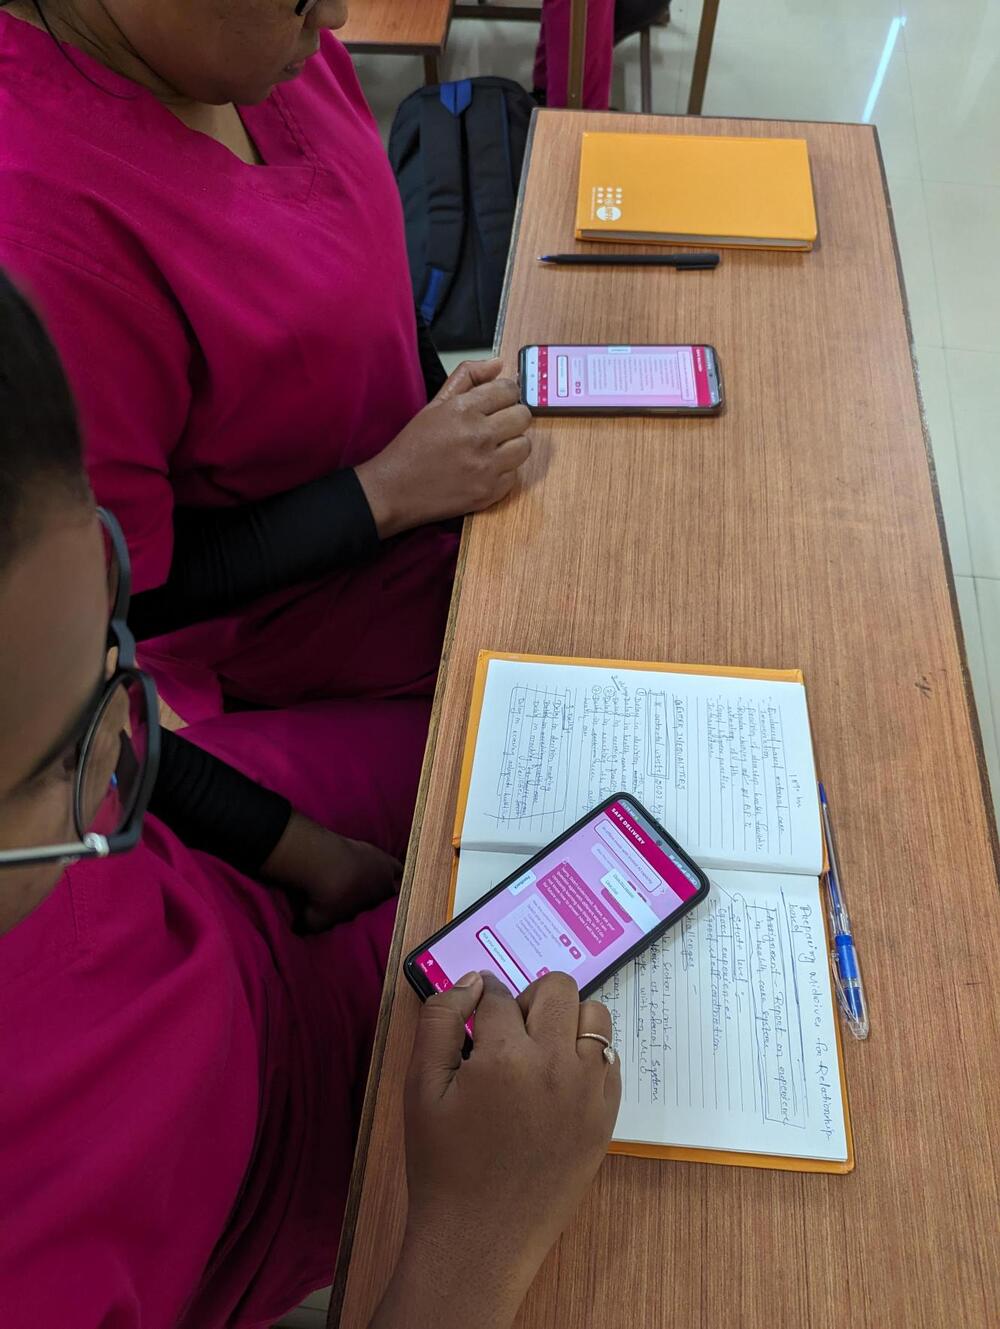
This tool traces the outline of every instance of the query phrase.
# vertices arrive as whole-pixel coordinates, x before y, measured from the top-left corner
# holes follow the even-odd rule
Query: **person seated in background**
[[[582,106],[588,109],[608,109],[611,89],[613,46],[669,15],[669,0],[585,0],[587,7],[587,25]],[[551,107],[565,107],[567,103],[569,64],[571,0],[542,0],[541,30],[536,50],[533,78],[533,95],[539,104]]]
[[[34,1329],[40,1322],[75,1329],[260,1329],[330,1279],[381,987],[384,907],[314,937],[296,936],[281,896],[214,857],[190,850],[144,809],[155,783],[159,735],[153,681],[135,666],[135,645],[127,626],[129,555],[113,518],[97,512],[85,477],[72,401],[53,348],[25,300],[0,277],[0,1004],[0,1192],[5,1200],[0,1296],[4,1329]],[[611,1037],[611,1016],[564,975],[548,975],[515,1001],[497,980],[471,973],[421,1010],[407,1088],[405,1113],[409,1216],[399,1263],[371,1329],[509,1325],[543,1258],[569,1219],[605,1155],[621,1094],[620,1072],[588,1033]],[[465,1025],[475,1011],[476,1047],[462,1060]]]
[[[0,260],[35,301],[59,349],[80,409],[89,475],[98,500],[119,518],[131,553],[135,585],[130,624],[166,704],[186,722],[203,722],[199,742],[274,788],[299,777],[310,816],[350,835],[362,801],[387,789],[393,803],[382,845],[405,844],[441,648],[458,538],[453,519],[505,496],[529,452],[529,414],[497,362],[464,365],[446,381],[430,342],[418,338],[398,191],[349,57],[331,33],[347,15],[340,0],[0,0]],[[228,715],[249,707],[259,711],[252,742]],[[327,755],[337,748],[353,755],[346,771]]]

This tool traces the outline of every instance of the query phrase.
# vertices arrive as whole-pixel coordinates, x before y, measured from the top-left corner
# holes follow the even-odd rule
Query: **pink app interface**
[[[538,350],[538,405],[551,407],[585,407],[622,408],[630,406],[691,408],[712,405],[704,348],[700,346],[589,346],[540,346]]]
[[[417,957],[417,964],[436,991],[443,991],[471,970],[491,970],[516,993],[550,971],[569,972],[582,988],[696,894],[700,885],[693,871],[655,836],[645,821],[620,802],[615,802],[482,906],[457,927]]]

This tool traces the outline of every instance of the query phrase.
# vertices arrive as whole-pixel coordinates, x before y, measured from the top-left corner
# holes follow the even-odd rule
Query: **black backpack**
[[[400,103],[391,131],[388,151],[402,197],[410,268],[416,305],[440,350],[490,346],[493,341],[533,100],[516,82],[498,77],[481,77],[419,89]]]

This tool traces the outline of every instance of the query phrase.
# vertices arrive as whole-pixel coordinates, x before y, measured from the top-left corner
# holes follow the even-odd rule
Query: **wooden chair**
[[[720,0],[704,0],[689,93],[688,114],[701,114]],[[586,0],[576,0],[574,7],[573,31],[570,59],[570,72],[567,102],[570,107],[581,107],[582,101],[583,66],[586,25]],[[486,0],[467,0],[454,6],[454,17],[538,22],[539,6],[505,5]],[[652,113],[652,60],[651,29],[650,25],[639,31],[640,49],[640,96],[642,113]]]

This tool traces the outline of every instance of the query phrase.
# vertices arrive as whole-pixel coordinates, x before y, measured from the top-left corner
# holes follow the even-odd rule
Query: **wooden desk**
[[[439,62],[447,41],[452,16],[453,0],[350,0],[347,24],[336,34],[350,51],[423,55],[426,82],[432,84],[440,81]]]
[[[865,1045],[844,1040],[858,1167],[845,1177],[609,1158],[578,1219],[545,1264],[517,1323],[532,1329],[744,1329],[995,1325],[999,1294],[997,1162],[1000,1152],[1000,923],[995,830],[986,804],[982,755],[922,427],[875,130],[862,126],[540,113],[536,122],[503,318],[502,351],[510,368],[522,342],[702,339],[717,344],[728,388],[729,411],[716,421],[539,421],[524,486],[510,501],[468,522],[391,965],[445,918],[457,776],[477,649],[804,667],[820,766],[832,794],[843,871],[870,993],[872,1036]],[[535,255],[570,246],[579,134],[585,128],[806,136],[810,144],[822,238],[812,255],[727,252],[716,273],[538,270]],[[360,1329],[378,1298],[396,1252],[405,1210],[400,1095],[418,1005],[401,978],[386,996],[335,1300],[344,1329]]]

